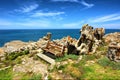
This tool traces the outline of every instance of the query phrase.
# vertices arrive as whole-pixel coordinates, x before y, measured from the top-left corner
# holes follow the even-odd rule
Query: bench
[[[46,47],[42,48],[46,54],[46,51],[48,54],[48,52],[52,54],[57,57],[62,57],[64,55],[65,47],[64,45],[57,44],[57,43],[52,41],[48,41],[46,45]]]

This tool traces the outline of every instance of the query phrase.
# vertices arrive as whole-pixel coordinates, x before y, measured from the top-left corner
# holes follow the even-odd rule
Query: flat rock
[[[15,40],[17,41],[12,41],[5,44],[3,48],[6,53],[10,53],[16,51],[17,51],[22,47],[27,45],[27,43],[25,42],[19,41],[21,40]]]

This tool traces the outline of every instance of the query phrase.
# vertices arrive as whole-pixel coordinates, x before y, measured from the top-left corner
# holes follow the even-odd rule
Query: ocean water
[[[46,35],[47,32],[51,32],[52,34],[52,39],[60,39],[64,37],[69,35],[74,38],[78,39],[80,35],[79,32],[80,29],[35,29],[31,30],[32,29],[28,30],[0,30],[0,47],[1,47],[7,42],[9,42],[13,40],[19,40],[27,42],[28,41],[36,41],[40,39],[38,38],[42,38],[45,34]],[[105,32],[105,34],[116,32],[120,32],[120,29],[106,29]]]

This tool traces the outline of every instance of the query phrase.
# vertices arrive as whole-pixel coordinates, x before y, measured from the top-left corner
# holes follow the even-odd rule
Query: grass
[[[42,80],[42,75],[40,74],[33,74],[31,78],[28,80]]]
[[[74,79],[79,79],[77,80],[84,79],[88,80],[91,79],[104,79],[102,80],[111,79],[113,80],[114,79],[119,79],[120,75],[119,76],[120,72],[120,63],[113,62],[108,59],[108,58],[104,56],[99,57],[95,57],[98,55],[94,54],[92,55],[84,55],[81,61],[78,62],[80,63],[74,63],[70,64],[68,63],[67,65],[63,65],[59,66],[59,67],[57,70],[57,68],[53,70],[53,72],[57,72],[59,70],[62,70],[64,74],[66,74],[67,76],[67,74],[71,75]],[[63,57],[64,59],[61,58],[57,61],[63,61],[68,59],[69,58],[70,58],[75,60],[76,58],[67,57],[70,55],[65,55],[67,56]],[[92,63],[89,61],[94,61],[94,63]],[[72,56],[71,54],[70,56]]]
[[[2,61],[4,64],[4,65],[9,66],[13,66],[17,64],[20,64],[22,61],[23,56],[20,56],[18,57],[14,60],[10,60],[10,59]]]
[[[79,57],[80,56],[72,54],[68,55],[66,54],[62,57],[56,59],[56,62],[61,62],[61,63],[65,61],[68,61],[68,59],[74,60],[74,62],[72,63],[64,64],[60,64],[60,65],[58,68],[56,64],[51,72],[50,70],[49,72],[52,73],[57,73],[58,75],[61,74],[57,71],[62,70],[62,74],[65,75],[70,75],[73,79],[78,80],[83,79],[87,80],[92,79],[90,80],[95,79],[102,79],[104,80],[113,79],[111,80],[115,79],[119,79],[120,77],[120,63],[113,62],[111,61],[106,57],[105,57],[105,52],[107,51],[107,47],[101,46],[100,46],[97,51],[97,53],[90,55],[84,55],[82,56],[82,60],[80,60],[80,61],[76,63],[75,61],[77,61]],[[3,79],[10,80],[14,79],[27,80],[42,80],[42,76],[41,74],[27,73],[14,73],[12,70],[12,68],[8,68],[10,69],[7,69],[0,71],[0,80]],[[8,65],[13,65],[22,63],[21,62],[22,57],[23,59],[22,55],[25,56],[23,55],[30,53],[26,51],[25,52],[17,53],[12,53],[8,58],[7,56],[7,60],[3,61]],[[35,56],[32,56],[34,60],[36,60],[43,61],[38,58],[38,57],[34,55]],[[48,78],[51,79],[52,79],[52,75],[49,75]],[[89,61],[94,61],[94,63],[92,63]],[[102,50],[103,54],[101,52]],[[104,55],[104,56],[102,56],[100,55]],[[18,74],[17,75],[17,76],[14,75]],[[44,63],[46,64],[45,61]]]
[[[41,74],[27,73],[16,73],[12,71],[12,67],[9,68],[4,70],[1,70],[0,73],[0,80],[14,80],[12,79],[17,80],[42,80],[42,75]]]
[[[6,55],[6,60],[14,60],[19,56],[25,55],[29,53],[29,50],[24,50],[26,51],[18,52],[13,52],[8,55]]]
[[[21,58],[22,60],[22,56],[28,54],[30,52],[27,50],[20,52],[14,52],[8,55],[6,53],[6,59],[3,61],[1,62],[3,63],[7,66],[14,66],[16,64],[20,64],[22,62]]]
[[[104,67],[111,67],[111,68],[116,70],[120,70],[120,63],[115,62],[111,61],[106,57],[104,57],[98,60],[98,64]]]
[[[70,75],[76,79],[80,79],[81,78],[81,74],[82,74],[80,70],[78,70],[80,69],[71,65],[69,65],[65,67],[63,71],[65,73]]]
[[[118,74],[120,74],[120,70],[114,70],[109,67],[105,68],[104,67],[99,65],[100,64],[95,63],[94,65],[86,66],[88,67],[83,67],[84,71],[84,72],[81,78],[84,79],[104,79],[102,80],[106,79],[104,80],[109,79],[113,79],[111,80],[115,79],[119,79],[120,75]]]
[[[64,61],[68,59],[77,60],[79,56],[78,55],[70,54],[69,55],[65,54],[64,56],[56,59],[56,62],[59,62]]]
[[[12,70],[11,68],[7,68],[9,69],[1,70],[0,73],[0,80],[12,80],[13,75]]]

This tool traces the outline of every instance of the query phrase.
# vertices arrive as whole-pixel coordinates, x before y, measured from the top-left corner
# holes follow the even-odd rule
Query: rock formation
[[[120,32],[117,32],[113,33],[107,34],[104,36],[105,42],[105,43],[109,43],[108,44],[112,42],[120,42]]]
[[[98,48],[98,47],[102,42],[104,34],[105,33],[104,28],[99,28],[93,29],[93,27],[88,25],[89,24],[84,24],[86,25],[83,25],[81,30],[80,31],[81,35],[79,39],[78,39],[76,44],[72,46],[75,46],[75,50],[74,48],[73,51],[70,52],[75,52],[73,53],[78,54],[79,51],[79,54],[89,54],[89,52],[95,53],[97,48]],[[66,45],[69,46],[69,47],[68,52],[69,50],[70,49],[72,49],[72,47],[70,48],[70,45]],[[78,53],[75,53],[76,52]]]
[[[118,62],[120,62],[120,43],[115,42],[111,42],[109,45],[107,56],[110,60]]]

